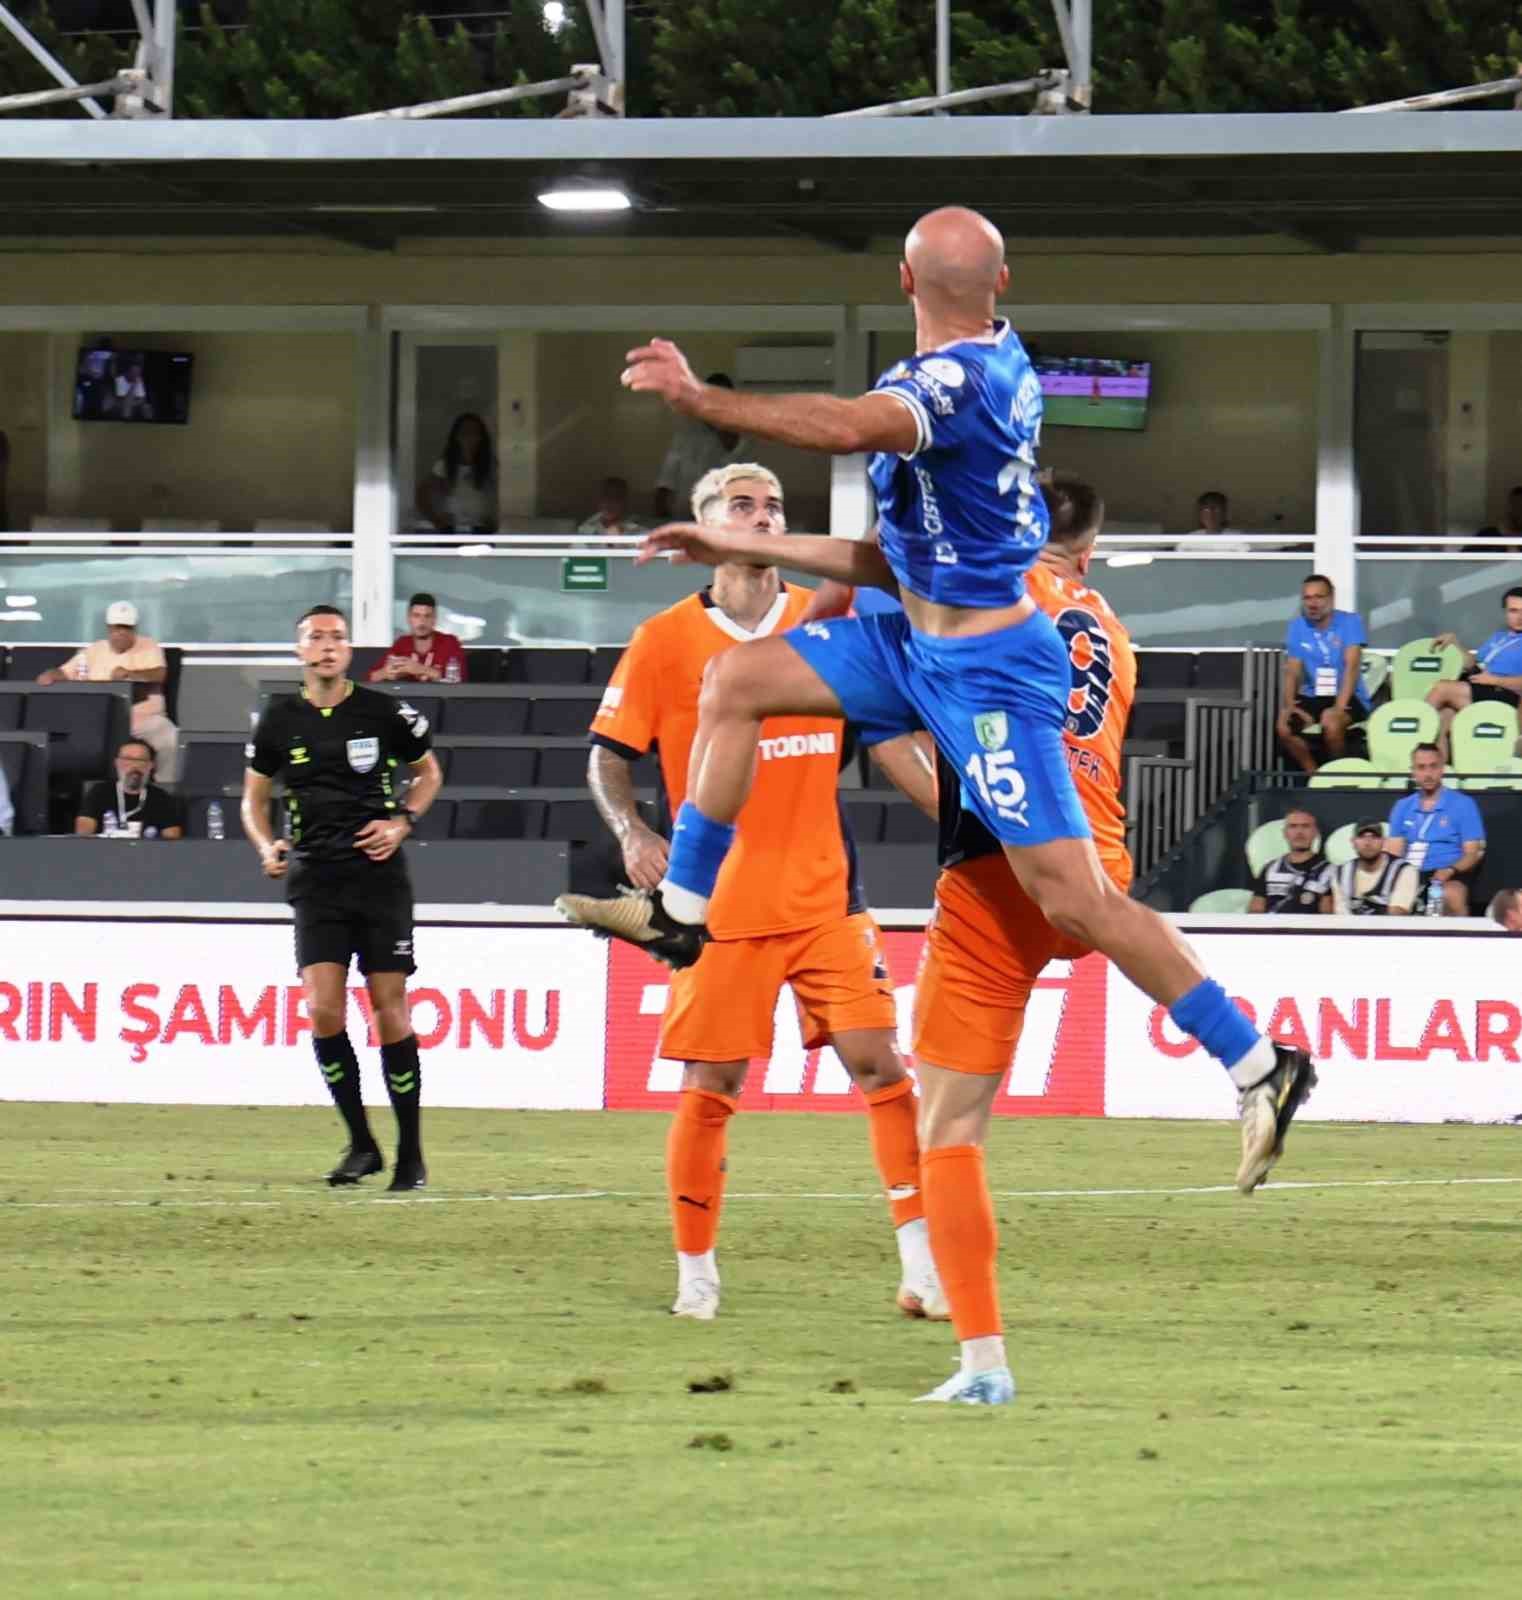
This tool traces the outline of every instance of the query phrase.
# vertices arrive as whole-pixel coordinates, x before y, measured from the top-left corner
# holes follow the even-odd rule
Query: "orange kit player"
[[[934,1258],[962,1352],[959,1371],[922,1400],[974,1404],[1009,1404],[1015,1392],[1004,1347],[996,1268],[997,1234],[982,1155],[992,1104],[1013,1060],[1034,983],[1049,960],[1084,957],[1090,950],[1056,933],[1008,870],[997,841],[960,802],[960,776],[944,757],[938,758],[942,866],[916,990],[914,1047],[922,1106],[920,1183]],[[1048,543],[1025,576],[1029,594],[1053,620],[1067,645],[1071,676],[1063,738],[1066,755],[1103,869],[1123,892],[1132,880],[1120,799],[1121,749],[1135,691],[1136,665],[1128,634],[1105,600],[1084,582],[1103,517],[1103,502],[1089,484],[1056,472],[1042,482],[1051,524]],[[872,565],[868,551],[842,540],[790,538],[786,562],[825,577],[810,616],[836,616],[851,604],[845,574],[860,583]],[[934,793],[905,762],[893,761],[890,774],[924,809]],[[856,595],[860,610],[892,605],[870,589]],[[896,587],[884,561],[881,586]]]
[[[856,884],[855,850],[840,809],[837,780],[846,730],[838,718],[770,718],[762,728],[756,784],[739,818],[737,842],[717,883],[708,943],[697,961],[674,974],[659,1040],[662,1056],[685,1062],[683,1086],[667,1145],[667,1179],[679,1268],[674,1315],[711,1321],[720,1303],[715,1248],[725,1182],[727,1129],[752,1059],[770,1056],[777,999],[784,982],[792,985],[805,1047],[832,1045],[867,1101],[872,1149],[890,1204],[903,1269],[898,1304],[908,1315],[944,1317],[919,1190],[919,1154],[913,1086],[895,1044],[896,1013],[880,936]],[[718,566],[710,588],[670,607],[641,625],[619,663],[592,726],[589,782],[600,812],[622,846],[626,871],[636,891],[654,888],[665,870],[668,846],[638,815],[630,765],[655,745],[673,813],[687,794],[700,691],[709,661],[738,642],[779,632],[798,623],[813,591],[782,583],[775,567],[732,563]],[[786,532],[781,485],[770,470],[751,464],[732,464],[707,473],[692,493],[698,522],[779,536]],[[555,904],[576,923],[583,896],[565,895]]]

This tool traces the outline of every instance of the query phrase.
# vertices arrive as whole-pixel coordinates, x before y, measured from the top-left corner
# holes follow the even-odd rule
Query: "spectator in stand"
[[[399,636],[383,659],[368,675],[371,682],[411,681],[433,683],[459,684],[467,681],[468,671],[464,649],[459,637],[436,631],[437,603],[432,593],[418,592],[410,598],[407,616],[409,631]]]
[[[578,525],[577,533],[611,535],[642,531],[644,525],[628,517],[629,487],[626,478],[611,476],[604,479],[601,486],[597,510]]]
[[[1446,759],[1451,759],[1450,729],[1455,713],[1474,702],[1498,701],[1516,709],[1522,700],[1522,587],[1507,589],[1502,601],[1505,626],[1494,633],[1473,651],[1465,651],[1465,668],[1459,679],[1436,683],[1427,695],[1428,703],[1439,709],[1441,720],[1440,740]],[[1433,637],[1434,650],[1458,642],[1452,632]]]
[[[1305,772],[1315,772],[1317,764],[1302,731],[1320,722],[1323,753],[1328,760],[1344,756],[1355,707],[1360,718],[1370,710],[1368,696],[1361,677],[1361,651],[1366,638],[1362,622],[1355,612],[1335,610],[1332,580],[1314,573],[1301,584],[1301,612],[1291,620],[1287,630],[1282,675],[1281,707],[1275,727],[1285,753]]]
[[[443,455],[434,463],[431,474],[419,484],[416,495],[416,508],[437,530],[447,533],[492,533],[498,526],[498,490],[496,457],[487,425],[477,413],[460,414],[450,428]]]
[[[1522,933],[1522,889],[1502,889],[1492,898],[1486,914],[1504,930],[1511,933]]]
[[[129,600],[114,601],[106,610],[107,637],[82,648],[59,667],[39,674],[37,684],[45,686],[78,681],[104,682],[125,681],[132,683],[131,732],[155,752],[155,777],[164,784],[175,782],[178,759],[178,729],[168,716],[163,687],[167,678],[167,662],[159,643],[137,632],[139,612]]]
[[[1284,815],[1283,824],[1289,851],[1265,866],[1253,883],[1253,896],[1248,909],[1251,914],[1316,914],[1331,911],[1331,868],[1319,847],[1319,824],[1314,815],[1304,808],[1296,808]]]
[[[1487,553],[1515,553],[1522,549],[1522,484],[1511,488],[1508,494],[1506,507],[1499,525],[1490,525],[1477,530],[1477,536],[1492,542],[1482,546],[1466,546],[1466,552],[1478,550]]]
[[[1194,531],[1178,539],[1174,548],[1182,551],[1245,553],[1252,548],[1238,531],[1229,526],[1229,509],[1227,497],[1222,491],[1210,490],[1200,495],[1197,501],[1198,526]]]
[[[0,766],[0,837],[9,837],[13,835],[14,821],[14,811],[5,770]]]
[[[1416,905],[1420,887],[1418,873],[1412,865],[1391,855],[1385,847],[1384,824],[1378,819],[1362,819],[1356,824],[1353,837],[1355,858],[1333,870],[1331,881],[1334,912],[1341,915],[1411,915]]]
[[[694,487],[711,470],[740,461],[754,453],[751,441],[741,434],[717,430],[695,418],[679,416],[657,480],[654,497],[654,514],[660,521],[669,520],[673,514],[686,515]],[[715,372],[704,381],[708,384],[732,390],[735,384],[727,374]]]
[[[1396,802],[1389,816],[1386,850],[1416,867],[1420,880],[1422,913],[1434,915],[1465,916],[1469,910],[1469,884],[1484,854],[1486,834],[1479,810],[1472,796],[1443,786],[1444,764],[1441,750],[1435,743],[1421,743],[1414,748],[1411,775],[1417,790]]]
[[[176,797],[150,781],[154,758],[153,750],[143,739],[133,738],[123,742],[114,760],[115,778],[94,783],[85,790],[74,826],[75,835],[131,836],[146,839],[180,840],[185,836],[183,811]]]

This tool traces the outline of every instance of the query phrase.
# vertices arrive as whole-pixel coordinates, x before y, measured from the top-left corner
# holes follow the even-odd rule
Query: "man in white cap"
[[[106,612],[107,637],[83,647],[59,667],[42,672],[36,681],[43,686],[74,681],[128,681],[134,684],[130,731],[149,745],[155,756],[154,777],[161,783],[174,783],[177,770],[177,727],[168,719],[162,687],[167,677],[167,664],[160,644],[137,631],[139,613],[133,602],[121,600],[111,603]]]

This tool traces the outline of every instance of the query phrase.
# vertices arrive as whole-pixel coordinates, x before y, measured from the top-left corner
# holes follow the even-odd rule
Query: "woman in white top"
[[[431,474],[418,485],[416,501],[418,511],[441,532],[490,533],[497,529],[497,488],[495,454],[486,424],[477,413],[463,413],[451,425],[443,456],[434,464]]]

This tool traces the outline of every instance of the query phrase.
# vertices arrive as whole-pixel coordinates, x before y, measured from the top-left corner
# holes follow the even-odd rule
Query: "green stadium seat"
[[[1370,761],[1360,757],[1342,757],[1325,763],[1310,777],[1308,787],[1315,789],[1376,789],[1381,786],[1378,771]]]
[[[1257,826],[1246,842],[1245,853],[1250,871],[1254,877],[1270,862],[1288,852],[1289,846],[1284,831],[1282,819],[1275,819]]]
[[[1458,679],[1463,669],[1464,653],[1455,645],[1444,646],[1441,650],[1435,649],[1430,638],[1409,641],[1398,650],[1390,671],[1391,700],[1417,699],[1422,701],[1436,682]]]
[[[1522,790],[1522,758],[1510,757],[1505,761],[1498,764],[1488,773],[1481,775],[1468,775],[1461,778],[1460,787],[1465,790]]]
[[[1398,696],[1372,712],[1365,726],[1370,761],[1375,771],[1405,774],[1410,768],[1413,750],[1418,743],[1435,742],[1440,726],[1440,718],[1436,709],[1420,698],[1406,698]]]
[[[1214,890],[1197,897],[1188,908],[1191,913],[1226,914],[1243,914],[1248,911],[1252,898],[1251,889],[1227,888]]]
[[[1517,709],[1498,701],[1480,701],[1463,708],[1456,713],[1450,728],[1451,766],[1461,774],[1492,774],[1501,761],[1511,757],[1518,734]]]
[[[1391,668],[1389,659],[1382,655],[1365,650],[1361,658],[1360,674],[1363,686],[1371,701],[1377,696],[1389,677]]]
[[[1329,863],[1334,866],[1340,866],[1353,859],[1356,853],[1354,845],[1354,832],[1357,825],[1356,820],[1343,825],[1335,830],[1326,840],[1324,852]]]

